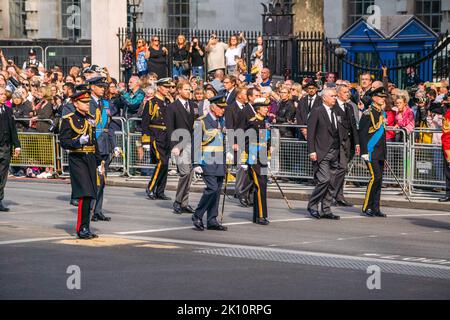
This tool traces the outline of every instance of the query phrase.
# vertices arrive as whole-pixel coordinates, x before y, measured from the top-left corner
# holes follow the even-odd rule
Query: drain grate
[[[317,253],[286,251],[258,248],[219,248],[215,249],[209,249],[199,250],[200,253],[213,255],[269,261],[310,265],[347,269],[362,270],[366,271],[369,265],[377,265],[384,272],[397,274],[433,278],[445,279],[450,280],[450,267],[442,266],[436,266],[396,261],[385,261],[378,259],[358,257],[341,256],[326,254],[321,255]]]

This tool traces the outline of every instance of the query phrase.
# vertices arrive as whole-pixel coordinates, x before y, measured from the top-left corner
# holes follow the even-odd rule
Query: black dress
[[[166,58],[162,49],[157,50],[153,49],[155,48],[149,47],[150,54],[150,58],[149,58],[147,63],[148,65],[149,72],[154,72],[158,75],[158,79],[164,78],[168,76],[168,71],[166,62]]]

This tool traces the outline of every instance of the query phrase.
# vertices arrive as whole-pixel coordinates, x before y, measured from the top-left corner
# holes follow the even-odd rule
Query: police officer
[[[194,146],[193,155],[194,172],[203,175],[203,179],[206,187],[198,205],[192,217],[193,224],[197,230],[204,231],[203,218],[206,211],[207,213],[207,230],[213,230],[226,231],[228,228],[220,224],[217,220],[220,196],[222,186],[226,172],[225,145],[224,133],[225,131],[225,122],[223,117],[227,104],[225,95],[221,95],[210,98],[210,112],[205,116],[200,117],[194,124]]]
[[[76,91],[71,97],[76,109],[76,111],[63,117],[60,130],[60,141],[63,148],[69,150],[69,170],[71,179],[72,193],[73,197],[79,198],[76,231],[79,238],[86,239],[96,238],[98,236],[90,231],[90,216],[91,202],[97,197],[97,177],[96,172],[97,168],[101,163],[101,158],[98,151],[95,130],[95,120],[89,114],[89,104],[91,97],[89,91],[84,90],[82,91]]]
[[[248,175],[254,186],[253,221],[255,224],[265,225],[269,224],[267,209],[267,175],[270,168],[270,157],[271,153],[270,132],[267,116],[270,103],[270,99],[260,98],[256,98],[253,105],[256,113],[254,118],[249,119],[246,130],[246,135],[249,134],[248,130],[253,130],[254,134],[250,132],[249,138],[246,142],[246,162],[248,166]]]
[[[371,177],[367,189],[362,211],[366,216],[375,217],[386,217],[386,215],[380,211],[380,201],[384,163],[387,158],[386,136],[385,132],[386,122],[386,115],[384,111],[387,95],[383,87],[373,90],[371,96],[372,102],[369,108],[362,115],[359,126],[359,134],[361,154],[369,170]]]
[[[170,78],[164,78],[156,81],[157,91],[152,99],[145,104],[144,110],[142,116],[142,144],[144,149],[150,150],[151,162],[156,164],[155,169],[146,189],[146,192],[149,199],[154,200],[158,199],[165,200],[170,200],[172,199],[164,194],[167,182],[167,177],[170,154],[170,147],[168,141],[166,123],[165,123],[167,107],[170,101],[167,97],[169,93],[169,88],[175,85]]]
[[[95,203],[92,221],[109,221],[112,219],[104,215],[102,211],[106,174],[108,170],[108,165],[113,152],[115,157],[120,156],[121,150],[116,145],[114,133],[114,130],[110,129],[112,120],[111,116],[110,101],[104,98],[105,89],[108,85],[104,77],[94,77],[87,81],[90,87],[91,93],[90,110],[95,119],[95,134],[98,146],[98,151],[102,160],[102,166],[105,168],[99,168],[97,181],[98,187],[97,201]]]

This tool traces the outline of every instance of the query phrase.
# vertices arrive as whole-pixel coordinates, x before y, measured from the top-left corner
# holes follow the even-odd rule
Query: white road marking
[[[0,241],[0,245],[17,244],[25,243],[38,242],[47,241],[58,240],[74,238],[71,236],[60,236],[58,237],[54,237],[38,238],[20,239],[16,240]]]

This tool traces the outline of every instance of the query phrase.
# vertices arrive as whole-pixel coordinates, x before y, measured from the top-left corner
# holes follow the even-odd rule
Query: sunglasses
[[[153,39],[152,41],[155,42],[159,42],[161,40],[157,39]]]

